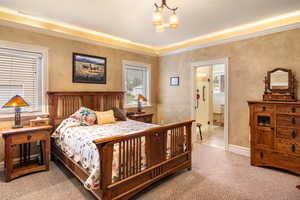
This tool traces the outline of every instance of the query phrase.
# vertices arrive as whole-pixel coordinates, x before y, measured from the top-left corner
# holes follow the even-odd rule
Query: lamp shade
[[[2,106],[2,108],[18,107],[22,107],[29,106],[29,105],[21,96],[17,95],[16,95],[12,97],[7,103]]]
[[[138,97],[138,101],[147,101],[146,97],[142,96],[144,95],[139,94]]]

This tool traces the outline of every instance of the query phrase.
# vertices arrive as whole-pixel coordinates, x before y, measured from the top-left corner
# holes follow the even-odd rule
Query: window
[[[143,95],[147,100],[147,102],[142,102],[143,105],[148,104],[150,104],[149,93],[149,73],[150,75],[149,69],[150,68],[143,64],[133,64],[125,63],[124,66],[124,87],[126,92],[125,99],[126,106],[133,106],[137,105],[137,98],[139,94]]]
[[[42,65],[43,57],[41,53],[29,52],[21,50],[12,49],[4,48],[0,47],[0,113],[8,113],[13,111],[13,109],[1,109],[2,106],[13,96],[18,94],[23,97],[30,106],[22,108],[22,111],[29,112],[42,112]]]

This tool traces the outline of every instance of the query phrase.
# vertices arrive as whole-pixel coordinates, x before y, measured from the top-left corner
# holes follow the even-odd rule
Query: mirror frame
[[[267,76],[268,90],[275,93],[289,93],[291,91],[292,87],[292,81],[293,77],[292,72],[290,69],[278,68],[275,69],[267,72]],[[271,74],[277,71],[283,71],[288,73],[288,88],[286,89],[272,89],[271,86]]]
[[[272,70],[267,72],[267,76],[265,78],[265,91],[263,96],[263,100],[268,101],[296,101],[295,94],[295,78],[292,72],[292,70],[283,68],[276,68]],[[271,75],[274,71],[275,72],[280,70],[288,73],[288,88],[286,89],[271,89]]]

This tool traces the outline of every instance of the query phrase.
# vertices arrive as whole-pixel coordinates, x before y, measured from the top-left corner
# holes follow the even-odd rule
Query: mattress
[[[132,120],[122,121],[118,121],[115,123],[102,125],[82,126],[75,119],[69,118],[64,120],[54,133],[53,136],[55,139],[57,146],[71,158],[78,163],[89,172],[89,178],[85,181],[85,185],[88,189],[92,189],[96,188],[99,184],[100,169],[99,154],[96,146],[93,142],[94,140],[119,135],[127,135],[136,133],[150,128],[156,127],[159,125],[150,124],[136,121]],[[114,145],[112,177],[113,182],[119,180],[118,163],[119,144]],[[146,167],[145,148],[145,139],[146,138],[142,137],[142,169]]]

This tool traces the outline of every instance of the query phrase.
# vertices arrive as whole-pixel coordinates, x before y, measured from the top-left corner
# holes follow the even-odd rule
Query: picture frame
[[[102,84],[106,84],[106,80],[107,70],[106,66],[107,64],[107,59],[104,57],[94,56],[85,54],[77,53],[73,53],[73,70],[72,79],[73,83],[87,83]]]
[[[170,77],[170,86],[179,86],[179,79],[180,81],[179,76],[175,76],[177,77]]]

